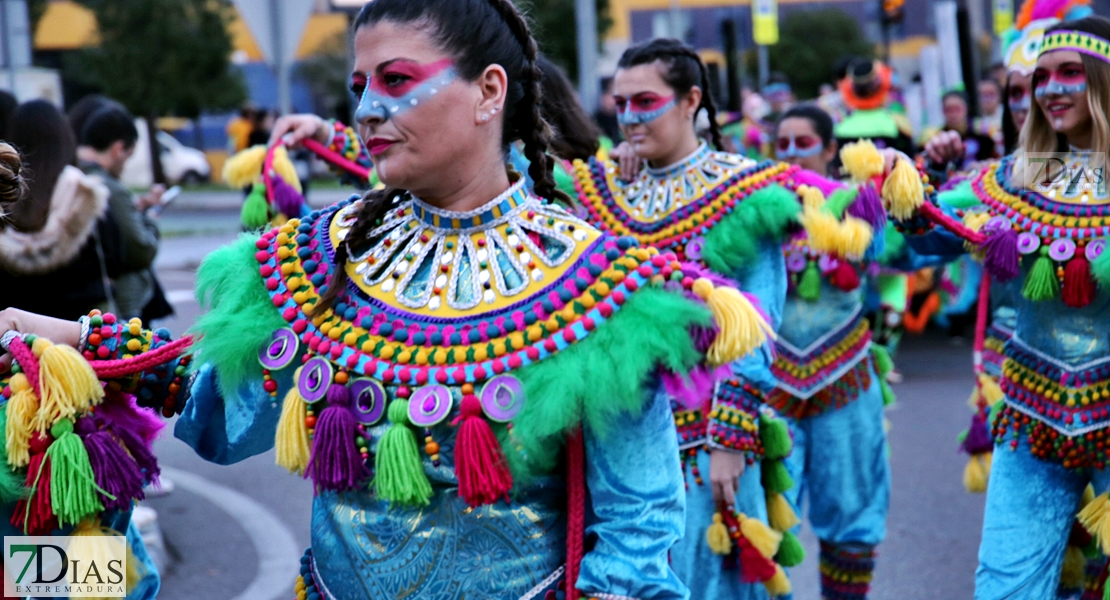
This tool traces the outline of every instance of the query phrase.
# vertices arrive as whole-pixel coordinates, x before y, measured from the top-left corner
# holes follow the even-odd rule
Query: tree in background
[[[351,118],[350,68],[347,49],[347,41],[345,37],[336,37],[322,43],[313,54],[307,57],[296,66],[296,75],[307,84],[318,106],[326,116],[333,117],[345,122]]]
[[[578,58],[575,19],[575,0],[520,0],[516,2],[529,17],[541,50],[547,57],[565,70],[572,81],[577,81]],[[598,38],[600,42],[612,24],[612,19],[608,16],[609,0],[595,0],[598,19]]]
[[[868,41],[855,18],[849,14],[837,8],[824,9],[791,11],[781,21],[779,43],[768,48],[770,67],[772,71],[779,71],[787,75],[795,95],[800,99],[816,98],[821,83],[832,83],[835,63],[844,56],[874,57],[875,46]]]
[[[246,98],[246,88],[240,73],[231,69],[229,59],[234,50],[227,26],[235,16],[231,0],[80,0],[81,4],[93,11],[97,20],[100,45],[82,52],[78,59],[88,83],[95,86],[104,94],[121,102],[135,114],[146,118],[150,144],[154,181],[165,182],[156,135],[156,118],[170,115],[194,119],[207,110],[224,110],[238,107]]]

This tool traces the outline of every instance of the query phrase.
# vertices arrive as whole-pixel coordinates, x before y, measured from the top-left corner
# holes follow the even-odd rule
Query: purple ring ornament
[[[1088,241],[1085,250],[1085,254],[1088,260],[1092,262],[1096,260],[1104,252],[1106,245],[1106,240],[1103,238],[1099,238]]]
[[[426,428],[435,426],[445,420],[453,407],[453,399],[449,389],[442,385],[435,384],[417,388],[410,398],[408,404],[409,419],[413,425]]]
[[[795,251],[790,253],[786,257],[786,267],[789,272],[796,273],[804,271],[807,264],[807,260],[803,252]]]
[[[1073,240],[1066,238],[1061,238],[1053,241],[1049,246],[1049,257],[1054,260],[1060,262],[1066,261],[1074,256],[1076,248],[1076,244]]]
[[[387,401],[385,389],[379,381],[369,378],[357,378],[350,385],[351,396],[353,400],[352,405],[353,412],[358,422],[365,425],[374,425],[380,421],[385,412]]]
[[[819,268],[822,273],[828,273],[836,269],[839,265],[839,260],[826,254],[821,254],[818,260],[818,264]]]
[[[996,215],[988,220],[982,229],[982,233],[987,234],[1006,230],[1012,228],[1012,222],[1007,218],[1000,215]]]
[[[1018,235],[1017,246],[1018,249],[1021,254],[1030,254],[1038,250],[1041,244],[1040,238],[1035,234],[1028,232],[1023,232]]]
[[[516,377],[509,375],[499,375],[489,380],[482,389],[480,399],[483,409],[489,419],[504,423],[511,421],[522,409],[525,401],[525,395],[523,385]]]
[[[315,402],[323,399],[326,395],[328,387],[332,383],[334,374],[334,367],[329,361],[319,356],[310,359],[302,368],[298,383],[298,391],[303,399],[307,402]]]
[[[685,254],[688,259],[699,259],[702,257],[705,241],[704,237],[696,236],[687,243],[685,247]]]
[[[263,367],[272,371],[280,370],[290,365],[295,359],[298,353],[299,341],[294,331],[289,328],[282,328],[273,332],[271,339],[259,352],[258,359]]]

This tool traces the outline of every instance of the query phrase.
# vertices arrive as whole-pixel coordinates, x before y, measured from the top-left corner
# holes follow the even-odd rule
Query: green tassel
[[[424,471],[415,436],[409,425],[408,400],[394,399],[388,407],[388,417],[391,425],[380,439],[376,459],[376,479],[375,483],[378,495],[388,501],[406,505],[428,505],[432,494],[431,486]]]
[[[1041,246],[1041,256],[1036,259],[1025,280],[1022,293],[1025,298],[1032,301],[1042,301],[1056,298],[1059,294],[1059,285],[1052,260],[1048,256],[1048,246]]]
[[[886,380],[885,376],[880,376],[879,382],[883,398],[884,407],[892,406],[896,401],[896,396],[890,384]]]
[[[787,423],[784,419],[764,415],[760,417],[759,432],[761,443],[763,447],[765,460],[779,460],[789,456],[792,449],[792,441]]]
[[[794,483],[785,466],[781,460],[764,460],[761,464],[763,486],[765,491],[770,492],[783,494],[793,487]]]
[[[79,436],[73,433],[73,423],[67,419],[62,419],[53,425],[50,432],[55,439],[47,450],[46,455],[50,459],[51,473],[50,491],[52,508],[61,525],[71,524],[76,525],[86,518],[105,510],[97,492],[106,493],[97,486],[87,452]]]
[[[241,222],[244,227],[249,230],[260,229],[266,227],[269,223],[269,208],[265,194],[265,186],[261,183],[255,183],[250,193],[247,197],[241,209]]]
[[[871,353],[874,363],[875,371],[879,376],[884,378],[893,370],[894,366],[892,359],[887,348],[879,344],[873,343],[871,346]]]
[[[821,276],[816,261],[810,260],[807,265],[800,278],[796,287],[796,291],[799,297],[806,301],[815,302],[820,298],[821,290]]]
[[[5,444],[0,444],[0,503],[11,504],[28,496],[28,491],[24,485],[24,478],[11,470],[7,460],[7,450]],[[0,407],[0,432],[6,431],[7,418],[6,413],[6,404]]]
[[[783,533],[783,537],[778,550],[775,556],[775,562],[784,567],[788,568],[796,566],[800,564],[804,561],[806,554],[803,546],[800,541],[794,533],[788,531]]]

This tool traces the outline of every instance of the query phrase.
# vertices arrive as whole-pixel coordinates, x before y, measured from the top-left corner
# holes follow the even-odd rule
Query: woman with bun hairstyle
[[[628,235],[700,265],[757,297],[778,332],[778,357],[787,346],[797,367],[826,359],[837,367],[803,372],[790,366],[790,383],[796,391],[777,405],[791,416],[814,416],[865,395],[878,403],[864,445],[869,456],[883,444],[880,385],[870,353],[870,336],[860,310],[862,262],[872,252],[872,228],[886,223],[877,192],[867,186],[845,186],[793,165],[772,161],[758,162],[722,151],[706,71],[696,52],[678,40],[658,39],[628,49],[619,61],[614,87],[623,132],[630,145],[616,149],[612,160],[601,157],[575,163],[576,191],[592,222],[615,234]],[[730,364],[728,381],[699,395],[675,393],[672,402],[687,479],[687,534],[672,553],[673,566],[698,599],[746,598],[787,594],[780,567],[799,565],[804,555],[792,530],[798,521],[788,499],[795,481],[785,464],[791,448],[790,435],[771,404],[787,381],[769,341],[755,354]],[[870,576],[871,546],[839,545],[848,538],[829,540],[821,561],[832,565],[824,590],[830,594],[842,592],[833,583],[846,577],[860,581]],[[859,465],[867,485],[859,492],[885,511],[885,471],[874,471],[878,458]],[[784,317],[810,302],[797,300],[802,290],[812,299],[840,298],[819,321]],[[704,109],[711,124],[707,140],[698,139],[694,121]],[[820,391],[844,379],[833,396]],[[832,342],[809,346],[825,333]],[[730,542],[722,530],[739,529]],[[867,522],[883,523],[882,513]],[[808,238],[814,251],[802,249]]]

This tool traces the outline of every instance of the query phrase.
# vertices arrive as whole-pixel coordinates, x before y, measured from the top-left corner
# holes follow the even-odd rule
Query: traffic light
[[[880,0],[881,4],[882,19],[885,24],[899,23],[903,20],[904,14],[904,0]]]

